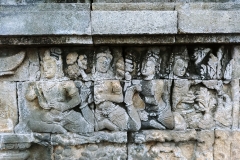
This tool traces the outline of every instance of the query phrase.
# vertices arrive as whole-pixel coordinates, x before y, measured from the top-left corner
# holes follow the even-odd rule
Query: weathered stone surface
[[[0,54],[1,54],[0,59],[0,64],[1,62],[0,69],[0,81],[24,81],[28,80],[33,81],[38,80],[40,75],[39,63],[39,59],[38,55],[37,50],[36,48],[24,49],[24,50],[16,48],[17,49],[7,48],[3,48],[5,49],[1,49]]]
[[[127,35],[132,34],[130,35],[147,34],[173,34],[177,33],[177,12],[175,11],[120,11],[92,11],[91,13],[92,27],[92,34],[95,35],[111,35],[109,34],[117,35]]]
[[[123,93],[123,89],[119,80],[106,80],[104,81],[95,81],[94,86],[94,101],[96,105],[95,114],[96,122],[95,127],[95,131],[101,130],[105,129],[113,131],[116,131],[121,130],[119,131],[127,130],[136,131],[140,129],[141,125],[139,116],[135,107],[129,103],[123,102],[124,98]],[[133,93],[127,93],[124,95],[131,96],[128,98],[131,98]]]
[[[180,10],[178,13],[178,27],[179,33],[196,33],[194,34],[202,33],[206,34],[207,33],[240,33],[240,30],[238,26],[240,25],[239,13],[240,13],[239,11],[219,11],[199,10],[190,10],[186,8],[187,9]]]
[[[239,34],[179,34],[177,35],[176,36],[175,42],[176,44],[180,44],[187,43],[185,44],[194,43],[212,43],[219,44],[234,43],[238,43],[240,42],[240,38]]]
[[[232,65],[232,78],[235,79],[240,79],[240,71],[239,73],[240,67],[240,46],[234,46],[232,49],[233,64]]]
[[[145,36],[140,35],[138,36],[93,36],[93,43],[99,45],[117,44],[122,45],[131,45],[136,44],[134,45],[151,44],[166,44],[175,43],[175,36],[173,35],[161,35],[155,36],[143,35]]]
[[[69,145],[73,146],[74,145],[79,145],[93,143],[101,143],[105,142],[116,143],[127,143],[127,132],[117,132],[101,131],[97,131],[99,132],[90,133],[82,135],[76,134],[68,134],[62,135],[64,134],[52,134],[51,137],[51,144],[54,145],[62,145],[64,146]]]
[[[198,139],[197,138],[197,132],[194,130],[178,131],[160,130],[143,130],[140,132],[135,132],[131,133],[130,138],[131,142],[138,143],[154,142],[168,142],[166,141],[179,142],[190,141]]]
[[[143,144],[129,144],[128,147],[128,159],[131,160],[137,160],[135,159],[142,160],[155,160],[162,159],[160,160],[175,159],[180,159],[182,160],[193,159],[194,155],[194,142],[189,141],[189,142],[178,143],[170,142],[165,142],[161,143],[157,142],[150,142]]]
[[[147,10],[156,11],[162,10],[160,11],[173,11],[175,6],[175,4],[173,3],[92,3],[92,9],[93,11],[97,10],[106,11],[124,11],[122,10],[135,11]]]
[[[89,144],[78,146],[56,146],[54,149],[54,159],[59,160],[65,160],[66,158],[73,159],[83,160],[102,159],[127,159],[127,148],[125,144],[104,143],[103,143],[99,144]]]
[[[0,9],[0,14],[1,18],[0,23],[1,23],[0,30],[0,35],[60,35],[91,35],[90,12],[90,8],[89,4],[57,4],[53,5],[49,4],[40,4],[36,5],[10,6],[2,6]]]
[[[17,100],[17,96],[16,83],[12,82],[0,82],[0,132],[13,132],[13,130],[18,121],[18,115]]]
[[[235,85],[231,84],[230,82],[224,81],[211,80],[205,81],[206,80],[200,81],[201,80],[191,81],[182,79],[180,80],[175,80],[173,85],[172,100],[172,107],[173,111],[179,113],[185,121],[184,124],[187,123],[187,128],[195,128],[206,129],[210,130],[216,128],[226,128],[230,129],[233,124],[233,104],[232,93],[234,89]]]
[[[77,44],[79,45],[84,44],[89,45],[93,44],[92,36],[84,36],[86,35],[80,36],[74,36],[70,35],[72,36],[40,36],[42,37],[37,36],[33,36],[15,37],[0,37],[0,45],[29,45],[50,44],[56,45],[57,44]]]
[[[216,130],[215,133],[214,153],[214,159],[217,160],[237,159],[239,159],[240,157],[238,153],[239,153],[240,149],[239,147],[240,139],[239,140],[240,133],[239,131],[221,130]]]
[[[71,79],[79,79],[85,81],[94,81],[108,79],[122,79],[124,76],[124,60],[122,54],[122,49],[119,47],[99,47],[95,49],[83,48],[73,48],[64,50],[64,54],[66,55],[66,67],[64,67],[64,69],[65,75]]]
[[[141,120],[141,129],[158,129],[162,130],[167,129],[173,129],[175,125],[174,120],[173,114],[171,109],[170,98],[170,89],[172,84],[172,80],[151,80],[147,79],[149,80],[144,80],[142,81],[138,80],[126,81],[124,89],[125,90],[125,97],[124,102],[127,104],[125,105],[134,108],[137,112],[135,116],[133,117],[136,117]],[[151,72],[149,69],[146,69],[147,74]],[[149,62],[148,66],[149,68],[151,64]]]
[[[90,0],[0,0],[0,4],[3,5],[15,5],[32,3],[90,3]]]
[[[94,3],[139,3],[146,2],[144,3],[149,2],[153,3],[162,2],[186,2],[184,3],[188,2],[186,3],[193,2],[206,2],[204,3],[211,2],[235,2],[232,0],[189,0],[191,1],[187,0],[93,0]]]
[[[83,115],[79,112],[74,111],[73,108],[79,105],[81,101],[79,92],[75,85],[73,81],[53,82],[32,82],[28,83],[28,82],[18,84],[18,90],[21,95],[19,99],[20,115],[20,121],[18,125],[14,130],[19,133],[30,132],[37,132],[62,133],[66,133],[67,131],[75,133],[88,132],[94,132],[94,126],[90,122],[94,121],[90,116],[88,121],[86,121]],[[54,96],[58,96],[58,98],[52,97]],[[88,111],[91,112],[90,108]]]
[[[160,159],[166,160],[170,158],[171,159],[181,159],[185,160],[190,159],[213,159],[214,131],[204,131],[196,132],[195,130],[179,131],[165,131],[151,130],[145,131],[145,130],[140,133],[132,133],[131,136],[134,140],[135,143],[130,143],[128,146],[128,158],[132,160],[138,159],[142,160],[147,159],[153,160]],[[142,144],[135,144],[140,143]]]

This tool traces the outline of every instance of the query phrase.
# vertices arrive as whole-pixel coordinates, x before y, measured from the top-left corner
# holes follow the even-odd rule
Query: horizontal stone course
[[[177,12],[175,11],[119,11],[92,11],[91,13],[92,27],[92,34],[95,35],[118,35],[139,34],[173,34],[177,33]]]
[[[192,10],[185,10],[178,12],[179,14],[178,24],[179,28],[179,33],[202,33],[206,34],[211,33],[239,33],[240,31],[239,24],[240,26],[240,17],[238,16],[240,13],[239,11],[212,11]]]
[[[32,7],[26,6],[28,7],[22,6],[21,12],[17,10],[15,11],[8,7],[4,9],[4,5],[0,10],[0,35],[90,35],[91,33],[90,13],[89,4],[82,5],[78,6],[77,4],[73,5],[66,5],[68,6],[62,4],[55,7],[47,5],[39,5],[41,6],[33,5]]]

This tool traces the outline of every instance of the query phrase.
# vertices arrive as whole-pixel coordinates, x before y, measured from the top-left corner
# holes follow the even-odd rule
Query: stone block
[[[38,52],[36,48],[23,49],[17,48],[16,49],[12,48],[2,48],[0,52],[1,56],[0,57],[0,81],[26,81],[28,80],[33,81],[38,80],[40,75],[39,66],[39,61]]]
[[[148,159],[152,160],[157,159],[161,159],[165,160],[170,159],[199,159],[197,160],[207,159],[212,160],[213,158],[214,133],[214,131],[204,131],[196,132],[195,130],[177,131],[170,131],[148,130],[143,130],[142,132],[136,133],[132,133],[130,137],[133,138],[133,143],[128,143],[128,159],[133,160],[137,159],[142,160]]]
[[[51,144],[54,145],[71,146],[69,145],[73,146],[85,144],[104,143],[104,142],[115,143],[127,143],[127,132],[119,132],[103,131],[99,131],[97,132],[89,133],[84,135],[74,134],[70,134],[66,135],[62,134],[52,134],[51,137]]]
[[[85,101],[81,101],[80,92],[76,86],[77,83],[78,87],[80,82],[76,82],[76,84],[72,81],[63,81],[59,82],[51,81],[44,81],[40,82],[28,82],[18,83],[19,107],[20,118],[19,123],[15,128],[15,133],[29,133],[33,132],[42,133],[65,133],[69,132],[76,133],[85,133],[94,131],[94,117],[91,109]],[[86,96],[88,96],[87,91]],[[84,106],[83,103],[86,103]]]
[[[44,35],[91,35],[90,12],[90,4],[35,4],[33,5],[9,6],[1,6],[0,11],[1,23],[0,30],[0,35]]]
[[[231,83],[231,81],[209,80],[197,80],[193,81],[181,79],[182,80],[174,80],[172,94],[172,108],[173,112],[180,114],[177,119],[175,116],[175,129],[184,129],[186,124],[188,128],[193,129],[197,129],[197,128],[201,129],[210,130],[217,128],[225,128],[229,129],[233,126],[233,121],[235,121],[233,110],[233,105],[236,100],[232,99],[237,91],[235,91],[238,84]]]
[[[217,10],[219,11],[213,10],[198,10],[200,9],[195,10],[183,9],[184,10],[179,10],[178,15],[178,29],[179,33],[184,34],[188,33],[193,34],[199,34],[204,33],[202,34],[217,33],[240,33],[240,30],[238,26],[240,25],[240,20],[239,16],[240,12],[239,11],[235,11]]]
[[[214,159],[217,160],[222,160],[235,159],[239,159],[240,157],[238,153],[239,153],[240,149],[239,145],[240,141],[239,136],[240,136],[240,132],[239,131],[221,130],[216,130],[215,133],[214,153]]]
[[[177,12],[175,11],[93,11],[91,12],[92,28],[92,35],[130,35],[149,34],[153,35],[154,34],[176,34],[177,32]]]
[[[127,159],[127,148],[125,144],[104,143],[103,143],[99,144],[90,144],[75,146],[58,146],[54,147],[53,154],[55,160],[65,160],[66,158],[73,159],[83,160],[102,159]]]
[[[0,82],[0,132],[13,132],[13,130],[18,121],[18,116],[17,99],[17,94],[16,83],[12,82]]]
[[[194,146],[195,146],[194,142],[185,142],[181,143],[167,142],[159,143],[161,142],[148,142],[150,143],[139,144],[135,144],[133,143],[128,145],[128,159],[131,160],[154,160],[159,159],[163,160],[172,159],[183,159],[181,160],[193,159],[194,155]]]
[[[136,143],[140,143],[157,142],[161,142],[159,143],[168,142],[175,142],[175,143],[191,141],[197,140],[197,134],[198,134],[194,129],[190,129],[190,130],[181,131],[177,131],[171,130],[173,131],[165,130],[143,130],[140,132],[132,132],[129,137],[130,137],[130,142]]]

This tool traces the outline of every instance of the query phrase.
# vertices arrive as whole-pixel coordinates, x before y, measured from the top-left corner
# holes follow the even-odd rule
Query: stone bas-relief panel
[[[17,99],[17,94],[16,83],[14,82],[0,82],[0,132],[13,132],[14,128],[18,121],[18,116]]]
[[[86,103],[86,99],[88,100],[89,95],[86,92],[86,97],[80,96],[78,89],[73,81],[64,81],[60,82],[48,81],[49,82],[43,81],[45,82],[28,82],[18,83],[18,92],[21,97],[19,97],[19,107],[20,118],[19,123],[15,130],[18,133],[31,132],[31,131],[35,132],[64,133],[68,132],[79,133],[94,132],[93,123],[94,122],[92,109],[91,108],[91,104]],[[80,82],[76,82],[79,86]],[[82,89],[81,92],[85,92]]]
[[[94,80],[92,81],[107,79],[122,79],[124,76],[124,60],[122,56],[122,49],[117,47],[111,47],[113,48],[105,47],[100,47],[95,49],[85,48],[78,48],[66,50],[63,51],[66,55],[65,60],[66,58],[64,70],[66,75],[71,79],[80,79],[85,81]]]
[[[140,123],[140,119],[136,108],[132,105],[126,105],[126,103],[124,103],[124,97],[123,88],[120,80],[103,80],[101,81],[95,81],[94,84],[94,101],[96,105],[95,114],[96,121],[95,128],[96,131],[105,129],[109,130],[116,131],[130,130],[135,131],[139,130],[141,125]]]
[[[170,71],[168,62],[170,58],[171,48],[169,47],[151,47],[147,48],[143,47],[136,47],[134,48],[127,48],[124,50],[125,68],[125,78],[126,80],[137,79],[149,80],[154,79],[164,78],[168,78]]]
[[[176,46],[172,47],[137,47],[127,48],[124,50],[125,62],[125,80],[136,79],[141,79],[146,80],[163,78],[166,79],[227,79],[231,79],[232,73],[232,68],[233,62],[230,55],[230,48],[224,46],[214,47],[194,46],[196,47],[188,46]]]
[[[182,80],[174,80],[172,94],[172,108],[174,112],[175,124],[175,129],[178,130],[189,128],[202,129],[210,130],[216,128],[220,128],[231,129],[233,122],[232,114],[233,110],[232,90],[235,86],[230,81],[204,80],[186,80],[180,79]]]
[[[54,153],[53,155],[55,160],[64,160],[68,159],[75,160],[95,160],[99,159],[100,160],[119,159],[124,160],[122,159],[127,159],[127,149],[126,144],[103,143],[102,143],[100,144],[90,144],[75,146],[58,146],[54,147]]]
[[[175,125],[174,124],[174,119],[171,107],[170,100],[170,93],[172,82],[172,80],[152,80],[148,81],[142,80],[133,80],[125,83],[125,97],[124,101],[126,104],[126,106],[134,108],[137,112],[135,116],[140,118],[141,124],[141,129],[161,129],[159,130],[168,129],[173,129]]]
[[[39,62],[38,51],[36,48],[24,49],[4,48],[0,50],[0,81],[35,81],[39,79],[40,74],[39,67]]]

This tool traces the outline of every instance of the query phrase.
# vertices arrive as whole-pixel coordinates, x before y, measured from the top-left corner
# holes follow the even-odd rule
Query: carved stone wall
[[[100,160],[147,160],[183,160],[240,159],[239,152],[240,133],[239,129],[240,89],[240,69],[239,6],[239,2],[222,1],[200,2],[195,0],[190,2],[177,0],[173,2],[161,0],[145,1],[111,0],[77,1],[37,0],[0,0],[0,151],[0,160]]]

